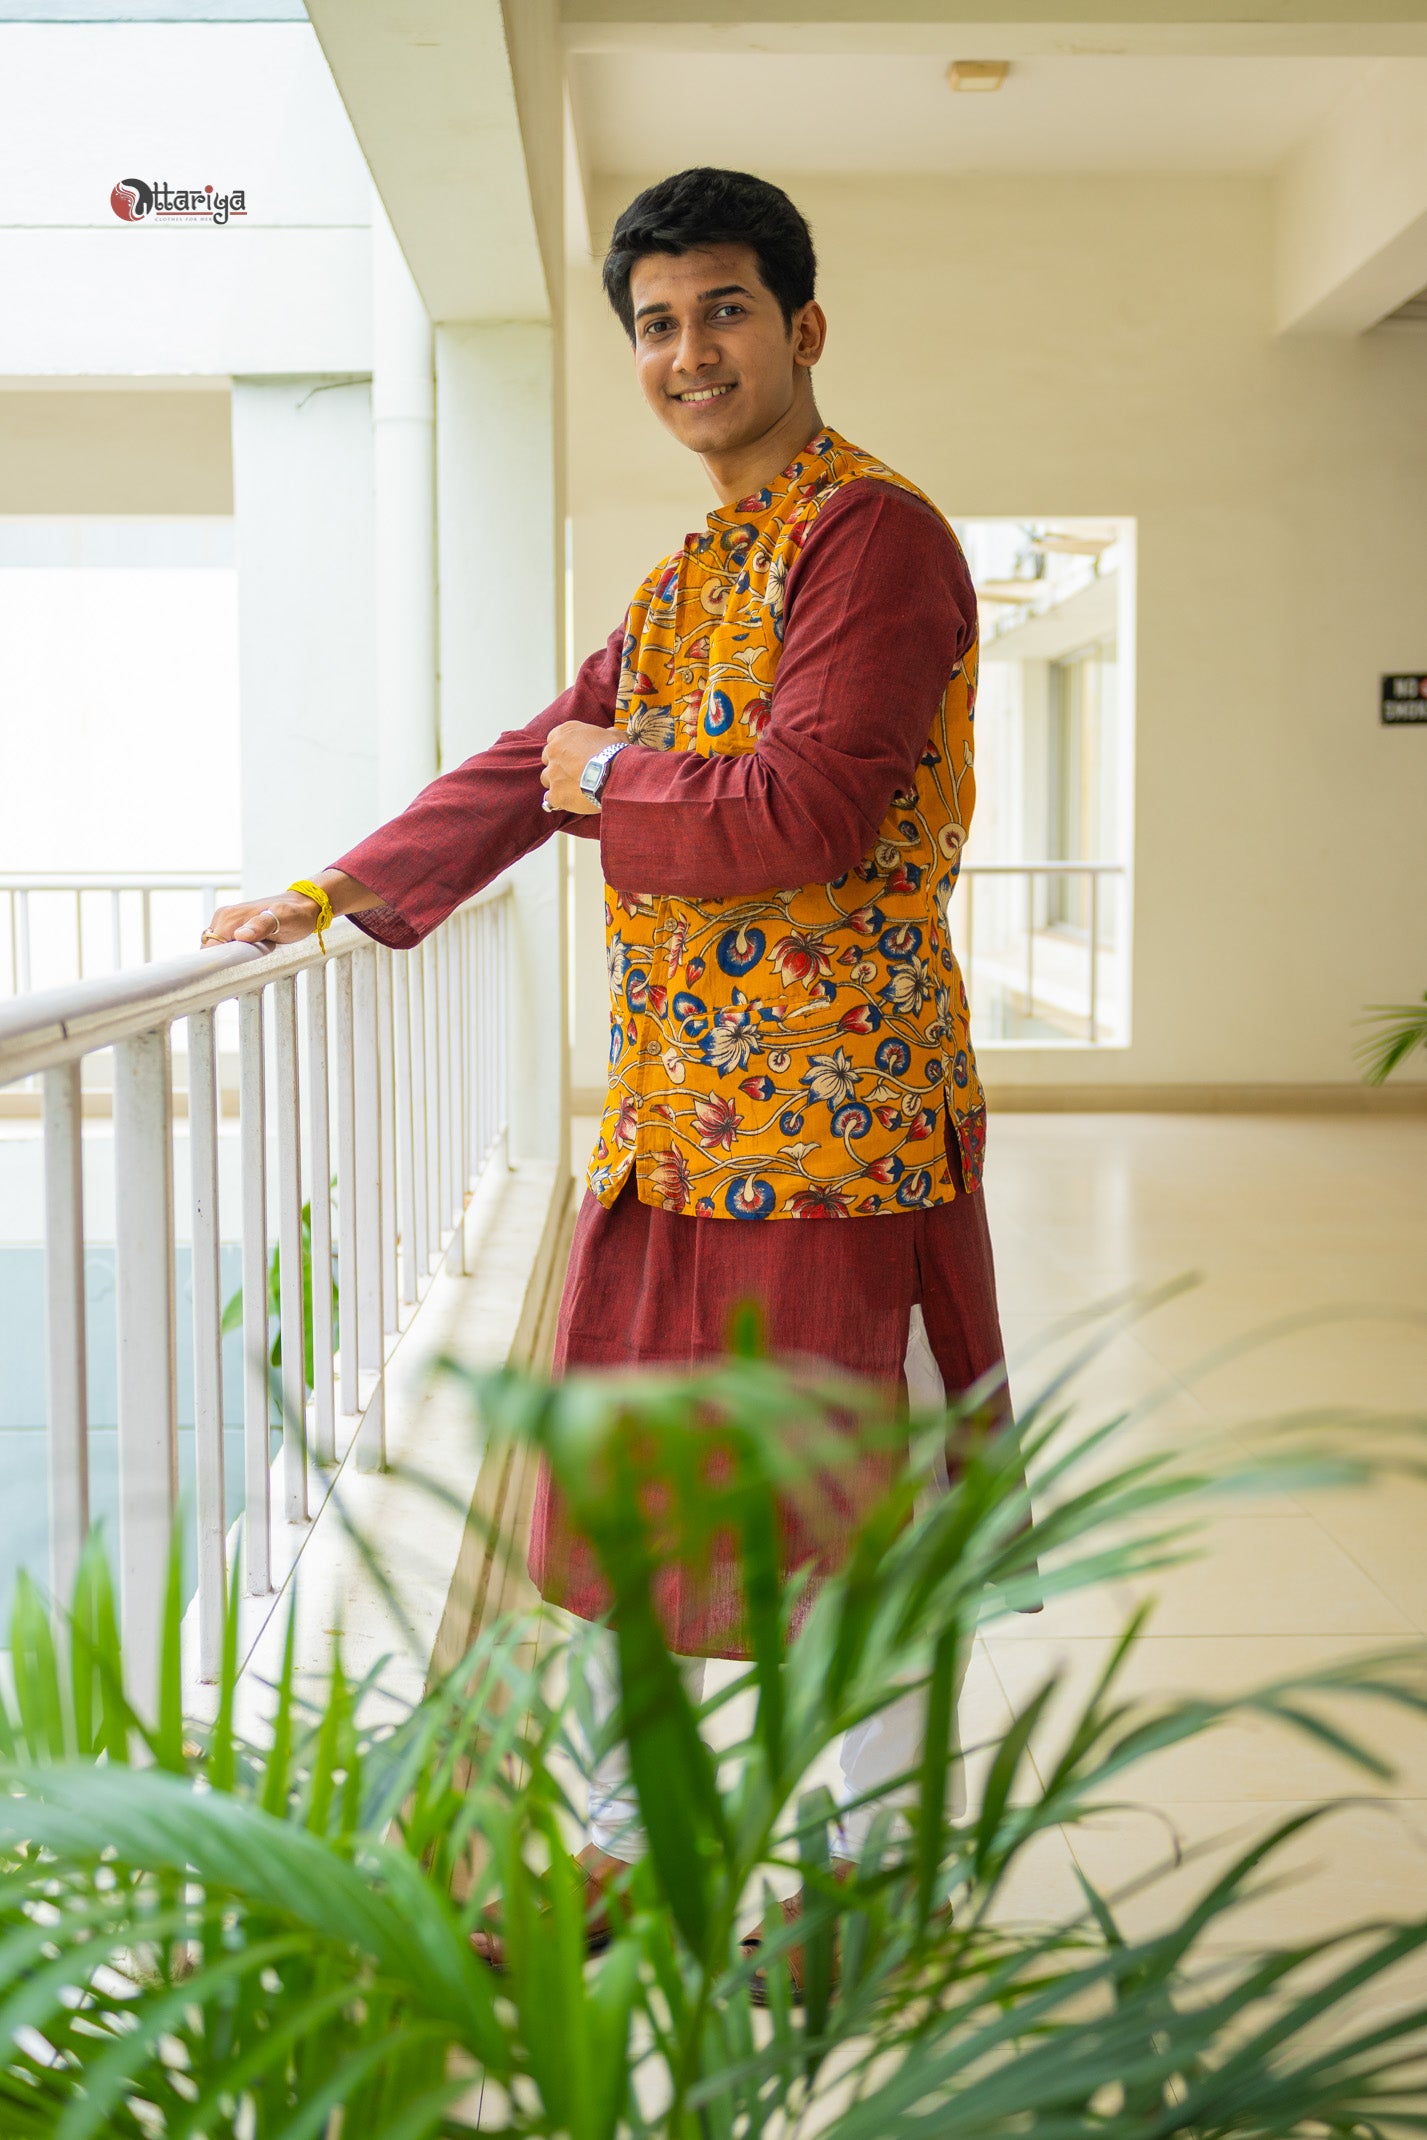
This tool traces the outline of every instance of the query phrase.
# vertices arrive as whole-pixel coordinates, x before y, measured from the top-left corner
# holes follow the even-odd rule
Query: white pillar
[[[375,586],[378,801],[382,818],[397,814],[437,772],[435,437],[434,353],[431,323],[378,195],[372,192],[373,353],[372,408],[375,505]]]
[[[371,394],[366,378],[235,379],[232,398],[235,511],[238,562],[243,878],[245,891],[256,897],[323,868],[379,823],[373,601],[374,553]]]
[[[440,702],[441,760],[448,769],[544,708],[559,691],[562,508],[557,474],[553,330],[539,323],[468,323],[440,324],[436,331]],[[512,982],[511,1144],[513,1155],[565,1162],[568,1146],[566,879],[568,842],[556,835],[517,866]]]

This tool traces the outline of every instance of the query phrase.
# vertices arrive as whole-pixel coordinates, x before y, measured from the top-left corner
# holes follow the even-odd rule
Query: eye
[[[717,307],[714,316],[727,315],[737,315],[742,314],[745,308],[735,301],[729,301]]]

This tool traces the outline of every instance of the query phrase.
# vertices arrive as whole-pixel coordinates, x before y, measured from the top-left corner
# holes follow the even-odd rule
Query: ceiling
[[[1373,60],[1313,57],[1044,55],[1016,60],[1004,87],[995,93],[951,93],[944,78],[954,48],[941,55],[723,51],[691,54],[626,47],[619,51],[575,51],[570,58],[574,112],[586,171],[627,177],[700,161],[801,173],[1263,173],[1273,169],[1302,135],[1379,63]]]

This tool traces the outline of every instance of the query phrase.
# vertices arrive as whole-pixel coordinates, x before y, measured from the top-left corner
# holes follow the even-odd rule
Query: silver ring
[[[542,809],[546,812],[551,812],[553,808],[549,792],[542,793]]]

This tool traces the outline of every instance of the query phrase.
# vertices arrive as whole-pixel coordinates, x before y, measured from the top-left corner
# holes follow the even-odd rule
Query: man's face
[[[807,386],[808,374],[821,350],[826,325],[815,301],[795,312],[790,329],[777,300],[760,279],[755,252],[744,244],[728,244],[678,255],[650,254],[637,261],[631,275],[636,370],[645,399],[677,439],[692,451],[717,457],[753,443],[786,417]]]

